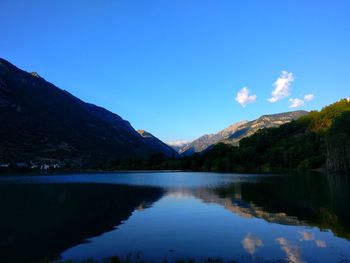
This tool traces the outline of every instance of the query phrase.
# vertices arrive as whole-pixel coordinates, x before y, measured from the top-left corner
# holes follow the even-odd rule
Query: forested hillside
[[[262,129],[253,135],[240,141],[239,147],[222,143],[217,144],[202,154],[196,154],[192,156],[179,159],[163,160],[159,158],[151,163],[144,163],[144,167],[150,167],[153,169],[184,169],[205,171],[248,172],[265,172],[280,171],[311,170],[315,169],[346,173],[350,172],[350,99],[343,99],[318,111],[313,111],[306,115],[296,120],[276,128],[268,128]]]
[[[195,156],[191,159],[189,158],[184,162],[185,166],[189,165],[193,169],[221,171],[248,171],[299,170],[326,168],[330,171],[339,172],[341,171],[350,172],[350,103],[348,99],[344,99],[324,108],[320,111],[314,111],[303,117],[297,120],[277,128],[263,129],[250,137],[241,140],[239,147],[222,144],[217,145],[212,149],[200,156]]]

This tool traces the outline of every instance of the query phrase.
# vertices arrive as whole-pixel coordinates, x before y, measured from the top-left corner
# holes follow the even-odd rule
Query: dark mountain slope
[[[157,151],[163,153],[164,157],[173,158],[178,157],[178,154],[173,148],[166,144],[150,133],[144,130],[138,130],[137,132],[143,137],[146,142],[147,143],[157,149],[159,150]]]
[[[80,165],[108,158],[145,157],[160,151],[159,147],[150,144],[132,128],[130,124],[117,115],[97,106],[83,102],[66,91],[62,90],[35,74],[31,74],[21,70],[4,60],[0,59],[0,157],[0,163],[17,162],[71,162],[75,165]]]
[[[161,188],[145,187],[136,187],[107,184],[81,184],[77,183],[67,184],[56,183],[52,184],[22,184],[0,184],[0,194],[1,220],[0,231],[1,235],[0,250],[0,262],[56,262],[60,262],[58,255],[69,248],[85,242],[89,238],[111,231],[124,222],[136,209],[157,201],[163,194]]]

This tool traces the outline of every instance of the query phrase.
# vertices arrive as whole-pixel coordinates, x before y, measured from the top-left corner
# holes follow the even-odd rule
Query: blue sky
[[[291,105],[304,107],[292,109],[318,109],[341,98],[350,96],[350,1],[333,0],[255,1],[250,0],[234,1],[177,0],[141,1],[26,1],[0,0],[0,56],[27,71],[36,71],[47,80],[86,101],[105,107],[130,121],[134,128],[147,130],[164,141],[189,140],[204,134],[218,131],[237,121],[253,119],[263,114],[289,111]],[[304,100],[306,95],[315,95],[311,101]],[[275,93],[274,100],[271,94],[277,87],[280,92]],[[235,99],[240,90],[241,97]]]

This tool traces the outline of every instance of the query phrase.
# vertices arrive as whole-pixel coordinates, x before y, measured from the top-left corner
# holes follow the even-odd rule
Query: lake
[[[47,259],[54,261],[71,260],[79,261],[89,259],[101,260],[114,256],[158,262],[163,260],[174,261],[178,259],[194,259],[201,261],[209,258],[227,261],[235,260],[239,262],[350,262],[350,178],[342,176],[315,174],[274,175],[179,172],[127,172],[37,176],[0,176],[0,262],[29,262]]]

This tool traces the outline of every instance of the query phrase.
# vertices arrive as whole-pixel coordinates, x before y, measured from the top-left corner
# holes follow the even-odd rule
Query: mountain
[[[255,120],[249,122],[247,121],[243,121],[236,123],[221,131],[215,134],[205,135],[195,140],[191,143],[178,151],[182,155],[187,156],[197,152],[201,152],[208,149],[209,147],[221,142],[228,144],[238,145],[238,142],[243,138],[248,137],[255,133],[260,129],[276,127],[289,122],[307,114],[307,111],[295,111],[283,113],[270,115],[265,115]]]
[[[169,157],[169,149],[160,146],[159,140],[153,140],[154,144],[134,130],[130,123],[124,120],[119,116],[103,108],[82,101],[66,91],[60,89],[42,78],[36,73],[29,73],[19,69],[4,59],[0,59],[0,164],[9,163],[68,163],[75,166],[79,166],[115,158],[136,157],[146,157],[160,152]]]
[[[246,123],[246,121],[242,121],[234,124],[230,126],[223,130],[222,130],[215,134],[212,134],[204,135],[193,141],[189,144],[180,149],[179,152],[181,155],[186,156],[191,155],[197,152],[201,152],[205,150],[212,145],[213,145],[227,138],[232,134],[235,133],[238,128],[242,125]]]
[[[325,107],[320,111],[312,111],[306,115],[278,127],[261,129],[249,137],[243,138],[239,141],[239,146],[225,143],[219,143],[213,146],[200,155],[187,158],[182,158],[179,169],[186,169],[212,171],[241,172],[239,171],[252,172],[292,171],[299,170],[326,170],[330,172],[350,174],[350,99],[344,99]],[[234,137],[235,140],[239,137]]]
[[[191,143],[190,141],[182,140],[178,141],[173,141],[167,142],[167,146],[168,145],[172,148],[177,152],[178,152],[183,148]]]
[[[159,150],[157,151],[162,153],[167,157],[178,157],[178,153],[171,147],[160,140],[150,133],[144,130],[138,130],[137,132],[143,137],[145,142],[155,148]]]
[[[291,111],[293,112],[279,113],[281,114],[264,115],[257,119],[246,123],[242,125],[232,134],[220,142],[229,144],[238,145],[239,141],[244,138],[248,137],[254,134],[258,131],[265,128],[271,128],[278,127],[282,125],[290,122],[308,114],[308,111]]]

